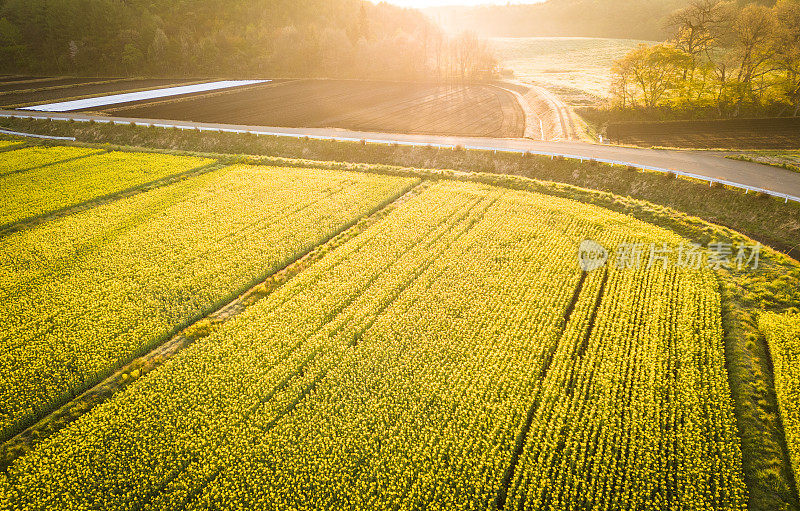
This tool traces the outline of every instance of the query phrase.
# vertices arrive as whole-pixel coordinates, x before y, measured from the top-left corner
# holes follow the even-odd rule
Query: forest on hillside
[[[449,38],[419,11],[355,0],[0,0],[0,71],[51,74],[182,76],[291,77],[341,77],[411,79],[451,78],[466,79],[493,71],[494,63],[482,42],[472,35]]]
[[[672,12],[689,4],[691,0],[548,0],[537,4],[510,4],[503,6],[454,7],[433,8],[425,11],[444,28],[453,32],[467,30],[473,31],[484,37],[546,37],[565,36],[598,37],[652,40],[662,40],[669,35],[663,23]],[[759,2],[771,6],[775,0],[764,0]]]

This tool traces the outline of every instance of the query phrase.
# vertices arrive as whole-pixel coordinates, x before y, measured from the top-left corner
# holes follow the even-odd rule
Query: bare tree
[[[733,44],[731,54],[736,60],[738,71],[735,84],[735,97],[736,101],[734,115],[738,115],[742,105],[746,101],[760,101],[762,92],[769,86],[765,79],[767,75],[777,69],[775,58],[777,54],[777,47],[775,35],[778,28],[773,11],[764,5],[749,4],[740,11],[732,26]]]
[[[724,4],[717,0],[695,0],[686,7],[678,10],[669,16],[665,24],[665,28],[672,36],[672,40],[677,48],[689,54],[696,56],[706,53],[714,43],[718,28],[725,20]]]
[[[778,28],[775,35],[777,46],[777,62],[784,75],[780,86],[794,117],[800,113],[800,28],[800,2],[788,0],[781,0],[774,8]]]

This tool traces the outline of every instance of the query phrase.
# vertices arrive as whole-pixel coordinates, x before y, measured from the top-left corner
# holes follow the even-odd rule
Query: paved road
[[[699,151],[660,150],[600,145],[574,141],[540,141],[524,139],[501,139],[359,132],[332,128],[289,128],[231,125],[145,119],[120,118],[76,113],[25,112],[0,110],[0,118],[10,116],[67,120],[127,123],[215,131],[250,132],[259,134],[292,137],[296,138],[305,137],[320,139],[347,140],[409,145],[453,147],[459,145],[467,149],[477,149],[520,152],[528,151],[543,154],[607,161],[650,169],[676,172],[738,185],[753,190],[762,190],[781,197],[800,202],[800,173],[759,164],[725,159],[719,153]]]

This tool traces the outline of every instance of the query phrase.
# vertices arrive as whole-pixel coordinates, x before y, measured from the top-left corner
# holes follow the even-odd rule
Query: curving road
[[[0,117],[15,117],[102,122],[124,124],[136,123],[142,125],[213,131],[246,132],[258,134],[299,138],[306,137],[318,139],[353,141],[364,140],[375,143],[446,147],[462,146],[466,149],[524,152],[597,160],[661,171],[669,171],[701,179],[717,181],[755,191],[763,191],[785,199],[800,202],[800,173],[755,163],[724,159],[724,153],[703,151],[661,150],[600,145],[576,141],[541,141],[525,139],[503,139],[360,132],[331,128],[288,128],[200,123],[181,121],[124,118],[72,113],[27,112],[0,110]]]

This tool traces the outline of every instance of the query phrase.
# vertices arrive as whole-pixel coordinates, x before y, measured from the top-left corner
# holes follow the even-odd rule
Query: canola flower
[[[795,312],[786,314],[766,313],[762,314],[759,319],[759,327],[766,337],[770,352],[774,373],[775,388],[790,459],[795,474],[800,474],[800,314]]]
[[[524,446],[508,483],[506,509],[539,505],[544,509],[597,508],[743,509],[746,499],[722,352],[719,299],[709,270],[600,270],[581,278],[577,257],[578,245],[585,235],[609,246],[621,241],[681,241],[676,235],[609,211],[563,199],[466,183],[443,182],[433,186],[337,249],[242,314],[15,462],[0,485],[0,502],[12,509],[495,509],[520,440]]]
[[[408,179],[317,170],[235,166],[195,177],[38,226],[0,239],[0,297],[5,305],[0,312],[0,349],[5,353],[0,363],[0,430],[4,438],[66,396],[74,394],[202,314],[217,308],[235,295],[407,189],[415,182]]]
[[[29,171],[45,165],[53,165],[64,161],[100,153],[103,150],[88,148],[56,146],[37,146],[14,149],[0,153],[0,176],[17,172]],[[5,148],[15,143],[4,143],[0,140],[0,148]]]
[[[20,146],[25,142],[14,140],[0,140],[0,149],[5,150],[10,149],[16,146]]]
[[[111,152],[97,155],[90,155],[79,159],[0,176],[0,187],[3,191],[3,201],[0,205],[0,225],[6,225],[28,218],[34,217],[116,192],[125,190],[169,176],[179,174],[212,163],[210,159],[193,157],[146,153]],[[20,162],[13,154],[21,151],[13,151],[9,153],[0,153],[0,161],[13,167]],[[75,151],[61,151],[72,155]],[[77,148],[54,148],[64,150]]]

